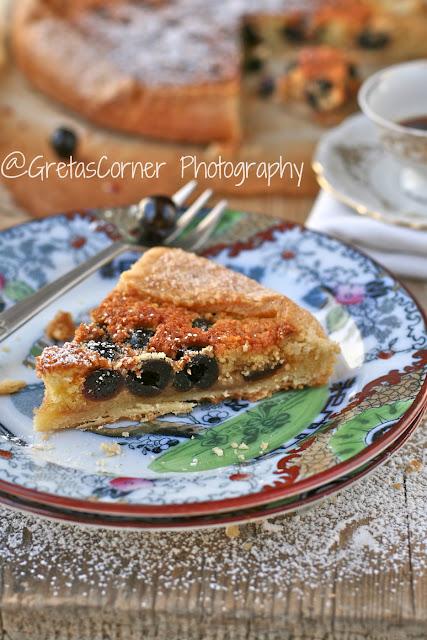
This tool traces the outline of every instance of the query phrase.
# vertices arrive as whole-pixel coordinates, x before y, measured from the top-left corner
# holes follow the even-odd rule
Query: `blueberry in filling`
[[[204,331],[208,331],[209,329],[213,324],[213,322],[207,319],[201,317],[194,319],[192,322],[192,327],[200,329]]]
[[[174,380],[174,387],[179,391],[189,391],[193,385],[201,389],[206,389],[210,387],[217,381],[219,374],[219,369],[218,364],[215,358],[202,354],[195,354],[184,368],[184,369],[176,374]]]
[[[247,381],[254,381],[262,379],[268,377],[278,370],[282,365],[280,362],[275,365],[261,370],[257,370],[247,373],[242,373],[243,378]]]
[[[88,348],[99,353],[103,357],[112,360],[118,355],[120,351],[118,346],[116,344],[106,341],[97,341],[91,340],[85,344]]]
[[[320,109],[322,105],[321,104],[322,99],[326,97],[333,87],[333,83],[327,79],[318,79],[311,83],[307,88],[306,93],[306,97],[308,102],[313,109]]]
[[[176,373],[174,379],[173,386],[177,391],[184,392],[188,391],[192,388],[192,384],[191,375],[189,375],[185,369],[181,371]]]
[[[78,143],[77,135],[70,129],[63,127],[58,127],[53,133],[50,140],[52,148],[53,148],[59,157],[66,158],[70,158],[74,153],[77,147],[77,141]]]
[[[302,43],[305,39],[305,33],[304,26],[303,22],[296,22],[296,23],[285,25],[282,30],[282,34],[285,39],[292,43]]]
[[[253,73],[261,70],[263,66],[263,60],[257,57],[250,57],[245,60],[244,65],[244,70],[249,73]]]
[[[124,382],[122,377],[119,372],[107,369],[97,369],[88,374],[83,387],[84,395],[90,400],[103,400],[110,399],[116,396],[123,387]]]
[[[206,345],[196,344],[189,346],[186,348],[178,349],[174,358],[175,361],[179,360],[188,354],[188,352],[197,352],[202,351],[205,347],[206,349]]]
[[[172,374],[172,370],[170,365],[167,361],[159,359],[152,359],[143,363],[141,369],[138,373],[133,372],[129,372],[126,378],[126,386],[131,393],[138,396],[154,396],[159,394],[167,386]]]
[[[333,84],[330,80],[321,78],[316,81],[316,86],[320,94],[324,94],[329,92],[332,88]]]
[[[263,41],[252,25],[247,23],[243,25],[242,34],[243,42],[245,46],[250,47],[255,46]]]
[[[258,93],[260,97],[266,98],[270,96],[274,93],[275,87],[275,83],[272,77],[265,77],[261,79],[261,80],[258,87]]]
[[[390,40],[390,36],[386,32],[376,31],[369,28],[366,28],[359,34],[358,39],[358,43],[362,48],[369,49],[379,49],[383,48],[389,44]]]
[[[358,76],[358,72],[357,68],[353,63],[349,63],[347,68],[348,70],[348,76],[351,78],[357,78]]]
[[[135,349],[144,349],[148,344],[151,338],[154,336],[155,332],[154,330],[143,328],[134,330],[129,339],[129,345]]]
[[[201,351],[207,346],[205,345],[198,344],[194,344],[192,345],[187,347],[187,351],[191,351],[196,352]]]

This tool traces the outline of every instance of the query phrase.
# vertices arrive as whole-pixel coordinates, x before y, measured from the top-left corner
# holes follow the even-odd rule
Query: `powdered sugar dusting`
[[[235,596],[245,602],[248,590],[253,593],[261,607],[266,589],[274,588],[276,595],[301,582],[307,586],[326,585],[349,578],[359,578],[365,574],[378,575],[386,571],[396,577],[393,588],[399,588],[399,568],[408,563],[408,530],[411,538],[411,559],[413,576],[416,581],[427,569],[425,542],[427,534],[427,469],[425,455],[427,440],[427,426],[421,427],[406,448],[373,475],[340,494],[306,511],[259,524],[240,527],[240,535],[230,538],[221,530],[175,533],[147,533],[86,529],[58,523],[49,523],[40,519],[1,510],[0,555],[9,566],[8,578],[14,591],[30,586],[33,590],[39,582],[53,595],[59,595],[59,584],[65,579],[68,586],[84,594],[93,586],[106,593],[110,589],[137,589],[144,585],[155,588],[157,594],[188,589],[200,581],[200,571],[213,591],[233,589]],[[408,474],[405,470],[409,460],[419,459],[423,464],[419,471]]]
[[[243,15],[255,12],[267,12],[288,11],[305,4],[294,0],[217,0],[210,2],[203,0],[167,0],[163,2],[120,3],[101,11],[87,12],[74,18],[76,25],[122,71],[149,84],[182,84],[229,79],[235,77],[240,61],[240,44],[239,32]]]

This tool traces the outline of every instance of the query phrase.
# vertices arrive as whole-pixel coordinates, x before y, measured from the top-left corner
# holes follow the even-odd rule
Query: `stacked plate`
[[[41,401],[43,390],[34,373],[34,358],[48,342],[43,330],[58,308],[70,311],[76,319],[84,319],[91,307],[98,303],[113,286],[120,272],[135,258],[129,254],[118,259],[74,289],[1,345],[0,356],[0,378],[24,379],[28,385],[17,394],[0,397],[0,503],[52,518],[100,526],[167,529],[223,525],[256,519],[305,507],[357,481],[382,463],[404,443],[420,421],[427,404],[427,320],[414,298],[393,276],[358,251],[334,239],[294,225],[240,212],[228,212],[219,223],[208,257],[284,293],[311,311],[342,348],[334,378],[327,387],[283,393],[257,403],[230,400],[218,405],[201,405],[188,415],[166,417],[148,424],[121,423],[92,432],[70,431],[57,433],[45,441],[32,432],[32,411]],[[10,305],[74,266],[110,242],[107,229],[88,212],[30,222],[0,233],[0,305]]]

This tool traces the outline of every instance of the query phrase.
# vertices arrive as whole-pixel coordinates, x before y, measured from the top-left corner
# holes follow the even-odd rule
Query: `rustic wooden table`
[[[387,464],[354,487],[303,513],[278,518],[266,524],[241,526],[239,537],[229,538],[223,530],[172,534],[102,531],[59,524],[1,509],[0,542],[0,640],[128,640],[136,638],[182,640],[292,639],[387,640],[427,638],[427,601],[426,522],[427,482],[425,468],[412,473],[411,460],[425,457],[426,423],[408,445]],[[302,222],[313,203],[309,200],[264,199],[232,202],[236,206]],[[12,216],[0,213],[0,229],[28,218],[24,212]],[[427,283],[407,283],[423,303],[427,304]]]

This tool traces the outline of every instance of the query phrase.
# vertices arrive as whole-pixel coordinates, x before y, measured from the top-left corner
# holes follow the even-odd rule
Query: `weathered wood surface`
[[[275,534],[255,525],[242,526],[239,539],[228,540],[223,531],[212,531],[197,538],[190,558],[198,558],[193,567],[180,556],[180,545],[185,546],[186,534],[109,533],[81,530],[81,536],[89,550],[82,554],[76,528],[50,524],[31,517],[20,517],[5,509],[0,510],[0,552],[8,546],[8,553],[1,564],[0,585],[0,640],[181,640],[402,640],[427,638],[427,575],[415,570],[411,537],[411,513],[420,506],[413,501],[420,493],[421,475],[405,473],[403,468],[393,496],[407,511],[408,524],[406,538],[395,552],[398,562],[385,560],[381,566],[372,565],[372,572],[349,576],[343,564],[337,563],[333,576],[320,574],[315,582],[302,579],[301,572],[292,569],[287,551],[269,543]],[[302,222],[312,203],[308,200],[266,199],[232,202],[236,206]],[[247,542],[264,551],[262,560],[243,565],[239,550]],[[354,526],[344,528],[334,546],[335,557],[349,543]],[[287,566],[287,584],[278,589],[276,581],[268,578]],[[420,300],[427,303],[427,284],[409,283]],[[100,556],[115,568],[110,572],[97,571]],[[376,516],[387,521],[390,506],[380,504]],[[298,533],[298,516],[286,516],[288,524]],[[146,565],[142,574],[134,569],[139,545],[141,549],[140,567]],[[9,226],[13,219],[0,212],[0,226]],[[15,554],[11,543],[11,526],[18,537]],[[376,472],[377,482],[386,482],[384,468]],[[13,223],[26,218],[23,213],[15,216]],[[313,517],[323,508],[315,506]],[[359,487],[372,487],[364,480]],[[92,555],[98,544],[102,550]],[[233,579],[230,567],[236,565]],[[307,551],[313,542],[307,539]],[[42,546],[43,531],[47,540]],[[129,571],[131,554],[134,563]],[[90,577],[85,583],[82,574]]]

